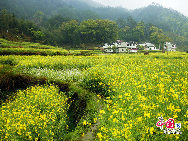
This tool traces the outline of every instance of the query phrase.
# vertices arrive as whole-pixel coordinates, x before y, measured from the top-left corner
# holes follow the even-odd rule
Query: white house
[[[154,44],[150,43],[146,43],[146,42],[143,44],[139,44],[140,46],[144,46],[144,50],[160,50],[156,48]]]
[[[112,44],[112,45],[105,44],[103,47],[104,52],[111,53],[121,53],[125,52],[136,53],[137,51],[137,44],[134,42],[123,42],[118,40],[117,42]]]
[[[127,51],[132,53],[136,53],[138,49],[137,48],[137,44],[134,42],[122,42],[121,47],[125,48]]]
[[[108,53],[112,53],[117,52],[117,48],[116,48],[118,45],[118,43],[114,43],[110,45],[111,44],[104,43],[106,44],[102,47],[104,51],[104,52]]]
[[[176,51],[176,45],[174,44],[169,43],[171,42],[165,42],[164,45],[164,49],[166,49],[168,51]]]

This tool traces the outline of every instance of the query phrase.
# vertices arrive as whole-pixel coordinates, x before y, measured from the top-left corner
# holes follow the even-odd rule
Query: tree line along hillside
[[[144,41],[152,42],[158,45],[162,43],[161,39],[165,39],[166,41],[170,41],[176,43],[180,50],[187,50],[188,42],[188,18],[174,10],[165,8],[159,5],[150,5],[150,6],[132,11],[123,8],[101,7],[97,3],[95,7],[91,6],[92,4],[83,0],[76,1],[74,0],[66,1],[58,0],[54,1],[50,0],[37,0],[39,1],[34,0],[30,1],[24,0],[15,0],[13,1],[7,0],[0,1],[1,15],[1,37],[14,39],[17,38],[30,40],[31,41],[60,46],[64,45],[79,46],[87,43],[84,40],[81,30],[81,23],[90,19],[96,20],[99,19],[104,19],[109,21],[107,22],[113,21],[117,26],[117,30],[114,26],[115,31],[114,36],[111,40],[112,43],[115,38],[127,41],[146,42]],[[88,44],[99,44],[92,41]],[[69,28],[66,27],[70,21],[71,24]],[[9,29],[9,33],[7,33],[7,29]],[[8,20],[4,17],[9,17]],[[95,33],[91,33],[93,34],[98,35]],[[85,8],[80,8],[83,6]],[[22,37],[20,38],[20,33]],[[65,30],[69,30],[68,32]]]
[[[104,20],[100,19],[96,20],[85,20],[80,22],[76,20],[59,16],[52,17],[52,19],[50,19],[42,26],[38,26],[32,22],[26,21],[16,18],[13,14],[7,13],[7,10],[2,10],[0,15],[1,21],[1,37],[14,40],[22,40],[29,39],[30,41],[61,46],[64,45],[71,45],[71,47],[78,47],[86,45],[101,45],[107,42],[111,43],[119,39],[130,41],[142,42],[145,41],[151,41],[157,45],[161,45],[166,41],[172,40],[164,34],[163,30],[151,24],[146,24],[143,22],[137,22],[130,17],[125,20],[119,19],[115,22],[116,21]]]

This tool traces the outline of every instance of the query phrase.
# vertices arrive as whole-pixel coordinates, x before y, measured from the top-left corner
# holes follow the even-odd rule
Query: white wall
[[[104,49],[104,51],[109,53],[113,53],[113,49]]]
[[[129,52],[136,53],[138,51],[136,50],[129,50]]]
[[[127,48],[118,48],[118,52],[127,52]]]

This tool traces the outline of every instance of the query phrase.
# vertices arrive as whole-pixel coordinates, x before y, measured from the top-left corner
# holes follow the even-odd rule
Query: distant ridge
[[[91,19],[107,19],[116,21],[122,18],[125,22],[128,17],[131,17],[138,22],[142,21],[147,24],[151,24],[156,26],[164,30],[166,34],[174,40],[178,41],[179,43],[183,42],[187,43],[188,37],[188,18],[176,10],[162,7],[160,4],[154,3],[146,7],[140,8],[133,10],[129,10],[124,8],[118,7],[106,7],[92,0],[0,0],[0,9],[6,9],[10,12],[13,13],[17,16],[26,19],[33,20],[37,13],[37,12],[42,14],[46,20],[51,18],[51,17],[59,15],[67,18],[74,19],[80,21]]]

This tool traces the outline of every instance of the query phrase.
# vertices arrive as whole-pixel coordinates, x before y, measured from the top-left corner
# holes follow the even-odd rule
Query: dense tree
[[[80,27],[80,31],[82,42],[86,44],[103,44],[107,42],[112,42],[116,40],[117,40],[118,34],[118,27],[116,23],[108,20],[89,20],[81,22]]]
[[[1,10],[0,15],[0,31],[3,32],[8,32],[9,29],[12,29],[17,27],[17,22],[18,22],[15,17],[14,14],[12,14],[8,13],[6,9],[2,9],[4,10]]]
[[[63,22],[66,22],[71,20],[72,19],[68,17],[64,17],[60,15],[56,15],[54,16],[53,16],[46,21],[45,26],[46,28],[51,29],[56,29],[60,27]]]
[[[31,22],[16,18],[14,14],[11,14],[4,9],[0,11],[0,37],[6,38],[12,40],[17,40],[21,39],[22,40],[26,40],[33,41],[42,42],[43,40],[44,35],[42,31],[38,30],[40,29]]]
[[[42,31],[38,30],[37,31],[32,28],[30,28],[31,34],[32,32],[32,37],[34,42],[40,42],[44,41],[45,35]]]
[[[151,33],[150,38],[151,42],[158,46],[165,44],[164,43],[164,42],[171,41],[171,40],[168,36],[163,33],[162,29],[160,29],[154,26],[153,25],[150,29]]]
[[[145,24],[142,22],[135,23],[137,22],[135,21],[130,17],[125,20],[119,19],[118,22],[119,28],[120,26],[119,35],[120,39],[122,39],[128,41],[133,41],[140,42],[145,40]]]
[[[70,20],[72,21],[64,22],[63,22],[60,28],[60,34],[62,41],[63,44],[69,44],[73,46],[80,44],[79,28],[79,23],[75,20]]]
[[[33,20],[36,25],[40,26],[42,23],[44,19],[44,15],[45,16],[43,12],[41,11],[36,11],[33,17]]]
[[[130,15],[127,19],[127,26],[128,26],[132,29],[136,27],[137,23]]]
[[[139,24],[138,22],[136,26],[133,30],[133,37],[135,40],[134,41],[140,42],[144,40],[144,34],[145,24],[143,22],[139,22]]]

